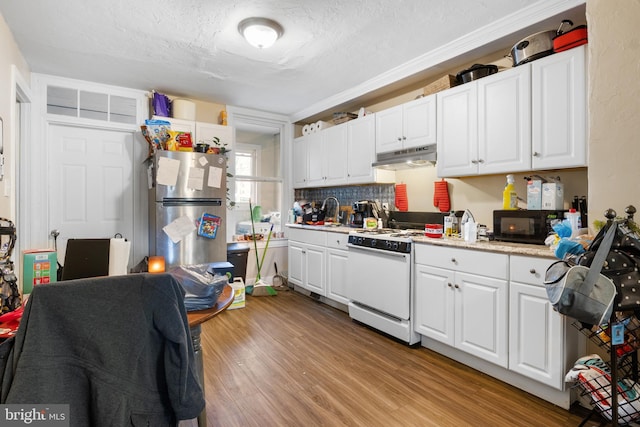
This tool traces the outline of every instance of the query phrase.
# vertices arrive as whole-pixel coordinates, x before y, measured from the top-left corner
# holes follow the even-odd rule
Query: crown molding
[[[456,58],[495,43],[507,37],[516,35],[515,40],[522,38],[518,34],[529,34],[526,30],[576,8],[582,7],[586,4],[586,0],[543,0],[465,35],[360,84],[321,101],[291,115],[289,120],[294,123],[341,105],[429,69]]]

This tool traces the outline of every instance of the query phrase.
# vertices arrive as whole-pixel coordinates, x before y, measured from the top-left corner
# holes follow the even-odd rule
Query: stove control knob
[[[396,252],[399,248],[399,244],[398,242],[394,242],[393,244],[393,248]]]
[[[377,243],[377,240],[375,239],[371,239],[370,244],[371,247],[375,248]]]

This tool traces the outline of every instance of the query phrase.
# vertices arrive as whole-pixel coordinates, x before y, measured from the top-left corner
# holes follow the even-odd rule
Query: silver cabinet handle
[[[448,283],[448,287],[452,288],[454,286],[450,283]]]
[[[451,258],[451,262],[453,263],[457,263],[457,260],[455,258]]]
[[[532,152],[533,157],[538,157],[539,155],[539,153],[534,151],[533,154]]]
[[[457,284],[456,284],[453,286],[457,289],[459,289],[459,285]]]
[[[528,271],[532,274],[536,274],[536,270],[533,268]]]
[[[478,162],[479,163],[484,163],[484,160],[483,159],[479,159]]]
[[[478,164],[478,160],[472,160],[471,163],[474,164]]]

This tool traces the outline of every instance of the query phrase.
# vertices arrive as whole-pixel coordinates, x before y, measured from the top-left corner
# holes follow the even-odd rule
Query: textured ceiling
[[[353,0],[349,1],[327,0],[138,0],[134,1],[72,0],[1,0],[0,9],[32,71],[144,90],[155,90],[173,95],[291,115],[344,92],[465,35],[522,10],[551,0]],[[238,21],[251,16],[262,16],[277,20],[284,28],[284,35],[270,50],[257,50],[242,39],[237,30]]]

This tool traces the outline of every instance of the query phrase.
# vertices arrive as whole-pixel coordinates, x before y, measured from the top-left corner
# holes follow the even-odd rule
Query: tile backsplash
[[[388,203],[391,209],[394,209],[395,197],[395,184],[374,184],[372,185],[365,185],[323,188],[300,189],[296,189],[294,193],[294,199],[298,201],[303,200],[316,203],[316,206],[320,207],[325,199],[332,196],[337,198],[341,206],[352,206],[354,202],[365,200],[377,201],[381,203]]]

